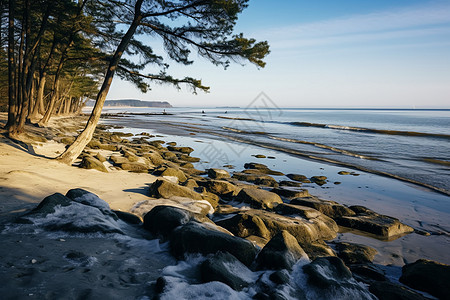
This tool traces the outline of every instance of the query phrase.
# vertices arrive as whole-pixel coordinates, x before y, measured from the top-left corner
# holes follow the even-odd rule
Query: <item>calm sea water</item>
[[[450,189],[450,110],[352,110],[330,109],[305,109],[253,107],[245,109],[237,108],[171,108],[164,110],[172,115],[128,115],[127,121],[128,127],[151,128],[152,124],[196,130],[219,137],[266,147],[298,156],[321,160],[380,174],[389,175],[421,183],[449,193]],[[164,109],[156,108],[105,108],[104,113],[161,113]]]

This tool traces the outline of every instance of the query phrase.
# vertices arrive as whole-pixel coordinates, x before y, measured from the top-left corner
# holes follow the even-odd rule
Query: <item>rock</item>
[[[139,225],[143,224],[142,220],[136,215],[128,212],[118,211],[120,210],[114,210],[113,212],[116,214],[119,219],[127,223],[134,225]]]
[[[365,263],[363,264],[353,264],[349,266],[351,271],[353,274],[354,278],[365,283],[369,284],[374,282],[375,281],[387,281],[384,271],[375,265],[371,263]]]
[[[239,291],[248,286],[249,286],[252,281],[253,274],[249,269],[232,255],[227,252],[219,252],[213,256],[208,257],[200,266],[200,270],[202,282],[206,282],[217,281],[225,283],[233,289]]]
[[[281,186],[295,187],[299,187],[303,184],[300,182],[292,181],[288,181],[282,180],[284,181],[280,181],[279,184]]]
[[[110,159],[114,164],[115,165],[119,165],[125,163],[129,163],[130,161],[126,158],[122,156],[118,155],[112,155],[111,154]]]
[[[191,179],[189,179],[184,182],[183,181],[183,186],[187,187],[188,188],[193,189],[197,187],[199,187],[199,186],[196,181],[197,180]]]
[[[89,169],[94,169],[103,172],[108,172],[108,171],[101,161],[91,156],[85,156],[80,164],[81,169],[82,168]]]
[[[273,175],[278,176],[280,176],[285,175],[281,172],[272,170],[265,165],[264,164],[256,163],[246,163],[244,166],[245,169],[252,169],[260,171],[258,172],[260,173]]]
[[[253,156],[256,158],[266,158],[266,156],[261,154],[258,154]]]
[[[198,193],[186,187],[180,186],[171,182],[161,179],[157,179],[150,187],[150,196],[158,198],[164,198],[168,199],[174,196],[184,197],[196,200],[203,200],[202,196]]]
[[[321,186],[322,185],[326,184],[327,180],[327,177],[325,176],[314,176],[310,178],[311,182],[313,182]]]
[[[372,262],[378,251],[373,248],[368,246],[357,244],[344,242],[336,243],[336,249],[340,258],[347,264],[358,264]]]
[[[166,144],[170,146],[175,146],[178,144],[175,142],[167,142]]]
[[[228,252],[233,255],[246,266],[249,266],[253,261],[256,255],[257,251],[251,242],[244,239],[227,234],[223,232],[210,229],[201,224],[191,221],[185,225],[177,228],[174,230],[170,238],[170,244],[172,253],[178,258],[182,257],[186,253],[214,254],[220,251],[223,252]]]
[[[164,152],[161,153],[161,154],[164,159],[168,160],[177,159],[177,157],[175,153],[168,151]]]
[[[138,173],[148,173],[148,166],[142,163],[136,162],[131,162],[127,163],[123,163],[119,165],[120,168],[127,171]]]
[[[34,224],[39,227],[49,231],[61,231],[73,233],[123,233],[117,221],[118,217],[110,210],[108,204],[93,194],[86,191],[80,189],[76,189],[67,195],[74,196],[75,201],[61,194],[57,193],[47,197],[33,210],[18,219],[18,223]],[[87,192],[82,195],[82,191]]]
[[[186,154],[180,154],[182,155],[177,155],[177,156],[181,161],[190,162],[199,162],[200,160],[201,159],[197,157],[193,157]]]
[[[212,168],[207,170],[207,173],[210,178],[215,179],[229,178],[230,176],[230,175],[226,170],[220,169]]]
[[[186,162],[188,163],[182,163],[181,162],[180,167],[185,168],[194,168],[194,165],[192,163]]]
[[[287,174],[286,176],[292,180],[300,182],[304,182],[305,180],[309,180],[308,179],[305,175],[295,174]]]
[[[278,185],[277,181],[272,177],[268,175],[262,174],[250,174],[235,172],[232,177],[238,180],[250,182],[259,185],[274,187],[277,187]]]
[[[369,291],[380,299],[387,300],[425,300],[429,299],[416,292],[409,289],[401,285],[390,282],[384,281],[382,282],[375,282],[370,285]]]
[[[183,171],[180,170],[175,168],[170,167],[166,167],[164,168],[158,169],[153,172],[153,175],[162,176],[173,176],[177,177],[180,182],[184,182],[188,179],[187,178]]]
[[[430,260],[420,259],[415,262],[410,264],[406,264],[402,269],[402,275],[400,278],[400,282],[405,284],[414,289],[430,293],[432,295],[441,299],[450,299],[450,265],[443,264]]]
[[[327,257],[336,256],[336,255],[332,248],[328,246],[325,242],[321,240],[318,240],[313,242],[307,243],[301,243],[300,245],[303,249],[308,255],[311,260],[315,259],[319,257]]]
[[[106,157],[101,154],[102,153],[97,153],[95,156],[95,158],[99,160],[99,161],[103,163],[103,162],[107,161]]]
[[[339,171],[338,174],[341,175],[350,175],[351,173],[347,171]]]
[[[269,276],[269,279],[273,282],[278,285],[283,285],[289,283],[290,279],[289,272],[286,270],[278,270],[274,272]]]
[[[189,211],[195,215],[200,215],[205,216],[214,212],[214,209],[208,201],[204,200],[194,200],[182,197],[173,197],[170,199],[154,199],[142,201],[134,205],[131,212],[143,218],[145,215],[155,207],[159,205],[176,207],[185,210]]]
[[[378,236],[382,238],[391,238],[398,237],[401,235],[413,232],[415,230],[409,226],[402,223],[397,219],[389,216],[381,215],[363,207],[351,207],[357,210],[356,215],[352,216],[342,216],[335,219],[338,225],[367,232]]]
[[[163,163],[164,161],[160,154],[156,152],[151,152],[143,154],[143,157],[147,158],[153,165],[157,166]]]
[[[304,245],[320,240],[327,240],[335,238],[337,234],[336,230],[327,226],[325,222],[322,221],[320,217],[308,220],[299,218],[293,218],[280,215],[266,211],[254,209],[250,209],[239,213],[227,219],[217,221],[216,224],[227,229],[237,236],[245,238],[252,235],[258,236],[263,238],[270,239],[276,235],[280,230],[286,230],[297,239],[301,247],[305,249]]]
[[[128,159],[131,162],[136,162],[140,159],[139,158],[134,152],[127,150],[122,149],[122,151],[121,151],[124,157]]]
[[[194,151],[194,149],[190,147],[181,147],[169,146],[166,148],[170,151],[174,151],[183,153],[188,154],[189,154]]]
[[[144,216],[144,228],[146,229],[155,235],[159,236],[168,237],[171,232],[177,227],[185,224],[191,220],[194,215],[189,211],[171,206],[166,206],[160,205],[156,206]]]
[[[275,193],[282,197],[287,198],[307,197],[311,196],[310,195],[307,189],[294,190],[282,188],[275,188],[270,191],[274,193]]]
[[[277,270],[284,269],[292,269],[292,267],[300,258],[308,259],[308,257],[304,251],[299,245],[295,237],[291,235],[288,231],[282,230],[273,237],[264,247],[258,255],[256,260],[257,268],[258,270],[267,269],[273,269]]]
[[[95,194],[88,191],[80,188],[75,188],[77,189],[73,189],[69,190],[66,194],[66,197],[74,201],[90,206],[98,208],[104,211],[110,211],[110,207],[109,204],[100,198]]]
[[[118,149],[119,148],[115,145],[109,144],[100,144],[99,147],[99,149],[111,151],[117,151]]]
[[[298,205],[289,204],[281,203],[275,208],[275,212],[282,215],[295,215],[308,219],[312,219],[320,216],[324,214],[310,207]]]
[[[272,209],[275,205],[279,203],[283,203],[281,199],[277,194],[260,189],[243,188],[236,197],[235,200],[250,204],[251,207],[256,208]]]
[[[343,287],[351,285],[349,281],[353,279],[350,271],[345,265],[342,260],[336,257],[321,257],[316,259],[311,263],[303,266],[304,273],[308,275],[308,282],[312,285],[317,287],[321,289],[325,289]]]
[[[197,192],[201,194],[202,198],[203,199],[207,201],[211,204],[213,208],[215,208],[217,207],[220,200],[219,196],[208,191],[203,187],[200,187],[193,189]]]
[[[100,149],[101,145],[101,144],[98,140],[92,139],[87,145],[87,147],[94,149]]]
[[[351,216],[356,215],[354,211],[338,203],[333,201],[323,200],[316,197],[306,197],[304,198],[298,198],[291,200],[290,204],[306,206],[313,208],[333,219],[343,216]]]
[[[231,197],[235,195],[237,190],[237,187],[231,183],[226,181],[220,180],[210,180],[208,181],[199,183],[202,185],[210,192],[218,195],[224,197]]]

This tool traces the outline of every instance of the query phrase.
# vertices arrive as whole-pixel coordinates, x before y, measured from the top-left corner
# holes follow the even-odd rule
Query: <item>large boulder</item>
[[[235,195],[238,188],[233,184],[227,181],[221,180],[207,180],[209,181],[199,182],[202,186],[204,186],[210,192],[218,195],[224,197],[231,197]]]
[[[167,199],[173,197],[173,196],[184,197],[196,200],[203,200],[202,195],[186,187],[181,186],[177,184],[161,179],[157,179],[150,187],[150,196],[158,198],[165,198]]]
[[[251,284],[253,273],[247,267],[228,252],[219,252],[213,256],[208,257],[201,265],[200,268],[201,278],[203,282],[219,281],[225,283],[233,289],[239,291]]]
[[[296,262],[302,258],[308,259],[307,255],[298,243],[295,237],[285,230],[282,230],[271,239],[264,247],[258,255],[256,261],[257,265],[257,269],[273,269],[277,270],[282,269],[291,269]]]
[[[18,219],[20,223],[34,224],[40,228],[51,231],[62,231],[74,233],[123,233],[115,213],[111,211],[106,203],[95,195],[88,192],[81,196],[77,190],[70,194],[75,200],[57,193],[47,197],[33,210]],[[101,200],[105,203],[100,203]]]
[[[117,155],[112,155],[111,154],[110,159],[114,164],[114,165],[118,165],[126,163],[127,163],[131,162],[125,157],[120,155],[115,154]]]
[[[427,292],[441,299],[450,299],[450,265],[443,264],[430,260],[420,259],[415,262],[410,264],[406,264],[402,269],[402,275],[399,281],[414,289]]]
[[[177,228],[172,233],[170,239],[170,244],[173,255],[179,258],[183,257],[185,253],[215,254],[220,251],[223,252],[228,252],[236,257],[240,261],[247,266],[251,264],[256,256],[257,250],[253,244],[247,240],[216,230],[208,228],[203,224],[191,221],[185,225]]]
[[[256,208],[272,209],[276,204],[283,203],[280,197],[276,194],[265,190],[259,189],[247,188],[243,188],[236,197],[235,200],[250,204],[251,207]]]
[[[343,216],[351,216],[355,215],[355,212],[348,208],[334,201],[330,201],[321,199],[313,196],[313,197],[298,198],[291,200],[290,204],[306,206],[313,208],[330,217],[334,219]]]
[[[313,208],[305,206],[297,205],[283,203],[278,205],[277,205],[275,209],[275,212],[282,215],[286,215],[299,216],[303,218],[310,219],[323,215],[321,212]]]
[[[320,240],[328,240],[337,237],[337,231],[332,227],[328,227],[319,217],[317,218],[308,220],[300,218],[295,218],[283,216],[267,211],[252,209],[237,214],[230,218],[222,220],[216,222],[216,224],[227,229],[236,235],[245,238],[253,235],[268,239],[272,239],[280,230],[285,230],[295,237],[302,247],[307,244]]]
[[[187,180],[186,176],[183,171],[180,170],[176,168],[168,167],[164,167],[159,169],[158,169],[153,172],[153,175],[162,176],[172,176],[177,177],[179,182],[183,182]]]
[[[119,164],[119,166],[121,169],[136,173],[148,173],[148,167],[146,164],[138,162],[131,162],[127,163],[123,163]]]
[[[342,260],[336,257],[320,257],[315,259],[312,263],[303,266],[304,273],[308,275],[308,282],[320,296],[321,299],[334,299],[338,294],[340,299],[369,299],[373,300],[377,299],[362,285],[357,282],[352,276],[351,272],[345,265]]]
[[[372,262],[378,251],[373,248],[368,246],[352,243],[344,242],[336,243],[336,249],[340,258],[347,264],[358,264]]]
[[[308,178],[304,175],[298,174],[287,174],[286,176],[292,180],[299,182],[303,182],[307,181],[309,182]]]
[[[207,170],[207,173],[210,178],[215,179],[229,178],[230,176],[230,174],[226,170],[214,168],[212,168]]]
[[[107,168],[105,166],[102,162],[95,158],[91,156],[87,156],[83,157],[82,161],[79,166],[82,168],[89,169],[94,169],[103,172],[108,172]]]
[[[356,209],[356,215],[352,216],[342,216],[335,219],[338,225],[370,233],[378,236],[382,238],[390,239],[398,237],[405,234],[413,232],[414,230],[413,228],[400,222],[398,219],[384,215],[379,214],[368,209],[363,207],[357,206],[359,207],[350,207]]]
[[[144,216],[144,228],[156,235],[166,237],[177,227],[185,224],[190,221],[193,217],[193,213],[189,211],[171,206],[165,206],[161,205],[155,207]]]
[[[163,163],[164,161],[160,154],[155,151],[151,151],[151,152],[143,154],[143,157],[148,159],[153,165],[157,166]]]

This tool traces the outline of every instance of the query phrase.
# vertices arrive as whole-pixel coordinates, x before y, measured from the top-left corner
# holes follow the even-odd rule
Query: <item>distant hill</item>
[[[120,100],[106,100],[104,106],[107,107],[125,107],[123,106],[132,107],[150,107],[167,108],[171,108],[172,106],[171,104],[166,101],[144,101],[133,99],[122,99]],[[93,106],[95,102],[93,101],[88,101],[87,106]]]

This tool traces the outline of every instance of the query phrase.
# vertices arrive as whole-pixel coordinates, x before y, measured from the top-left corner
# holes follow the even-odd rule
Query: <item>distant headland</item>
[[[121,99],[119,100],[106,100],[105,103],[104,107],[126,107],[124,106],[131,107],[150,107],[167,108],[171,108],[172,106],[169,102],[165,101],[145,101],[133,99]],[[95,102],[93,101],[88,101],[87,106],[94,106]]]

